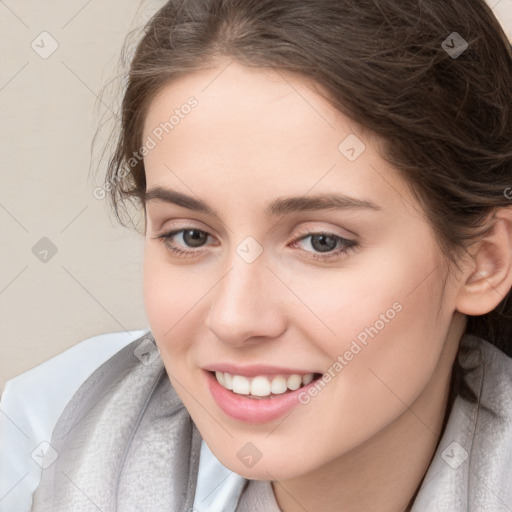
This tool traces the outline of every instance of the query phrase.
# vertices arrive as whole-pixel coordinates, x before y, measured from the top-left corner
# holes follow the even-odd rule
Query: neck
[[[417,399],[410,405],[404,404],[404,412],[384,429],[351,452],[344,454],[311,473],[286,481],[272,482],[276,500],[282,512],[303,512],[307,510],[321,510],[327,512],[354,512],[367,511],[392,512],[409,512],[436,450],[443,431],[448,410],[452,366],[458,350],[458,344],[464,328],[464,322],[462,318],[457,326],[451,329],[436,368],[429,382]]]

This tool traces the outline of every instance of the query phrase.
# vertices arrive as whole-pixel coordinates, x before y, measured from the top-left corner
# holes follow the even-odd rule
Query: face
[[[172,383],[211,450],[225,466],[246,477],[257,479],[287,479],[318,469],[374,438],[404,412],[404,405],[421,399],[438,371],[452,330],[456,282],[447,276],[433,231],[403,179],[380,157],[378,140],[365,136],[354,122],[336,110],[303,79],[277,71],[247,68],[233,62],[226,67],[226,62],[214,69],[190,74],[163,87],[149,107],[144,128],[147,187],[144,292],[148,319]]]

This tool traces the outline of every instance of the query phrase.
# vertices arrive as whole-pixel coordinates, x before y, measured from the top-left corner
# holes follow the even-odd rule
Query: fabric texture
[[[37,366],[6,382],[0,401],[0,512],[30,512],[32,505],[32,496],[41,479],[41,468],[39,464],[39,454],[49,442],[55,426],[64,409],[80,386],[96,369],[129,343],[141,337],[149,328],[128,332],[126,331],[100,334],[84,340]]]
[[[461,361],[463,367],[475,368],[466,380],[479,401],[473,405],[462,398],[457,397],[438,448],[414,503],[412,512],[437,511],[504,512],[512,510],[512,360],[501,351],[487,342],[474,337],[466,337],[464,344],[475,349],[465,361]]]
[[[123,349],[98,369],[80,388],[69,403],[55,428],[51,443],[58,456],[57,460],[43,472],[41,482],[33,497],[33,511],[53,511],[82,512],[96,511],[148,512],[166,510],[186,511],[192,509],[198,469],[201,438],[189,415],[171,385],[160,358],[155,356],[157,349],[146,344],[146,365],[134,353],[138,340]]]
[[[170,383],[156,346],[146,348],[146,363],[133,355],[139,341],[135,341],[106,362],[83,384],[65,409],[55,429],[51,444],[59,454],[58,459],[43,472],[41,483],[34,496],[33,512],[64,510],[68,512],[110,511],[129,512],[192,511],[197,480],[201,437],[184,406]],[[412,512],[503,512],[512,510],[512,359],[485,341],[467,335],[461,342],[474,351],[461,363],[463,367],[475,367],[466,380],[478,398],[478,404],[471,404],[458,396],[454,402],[445,431],[412,508]],[[240,479],[240,483],[233,491],[236,495],[238,512],[279,512],[270,482]]]

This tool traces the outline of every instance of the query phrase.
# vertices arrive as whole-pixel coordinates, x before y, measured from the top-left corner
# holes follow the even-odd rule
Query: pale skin
[[[205,71],[190,73],[164,86],[151,104],[145,120],[144,139],[193,95],[199,104],[144,157],[148,192],[158,187],[180,193],[205,203],[217,216],[156,198],[147,202],[144,284],[147,315],[169,377],[210,449],[227,468],[249,479],[270,480],[281,511],[372,511],[389,512],[406,511],[435,453],[444,420],[452,365],[465,324],[465,314],[483,314],[493,309],[512,286],[511,209],[499,209],[488,237],[474,246],[457,270],[447,263],[429,223],[404,180],[380,157],[378,139],[364,134],[355,122],[338,112],[301,78],[273,70],[251,69],[227,60]],[[202,367],[217,362],[289,366],[323,374],[365,328],[371,326],[396,302],[402,308],[309,404],[296,406],[287,417],[257,425],[237,420],[224,413],[209,394]],[[269,215],[267,205],[279,198],[316,196],[332,192],[373,203],[377,208],[330,208]],[[354,161],[349,161],[337,147],[351,133],[365,143],[367,149]],[[336,246],[325,261],[309,233],[331,233]],[[252,263],[247,263],[235,249],[250,236],[263,251]],[[262,458],[249,469],[236,455],[248,441],[261,451]],[[166,241],[157,237],[179,229],[203,232],[204,245],[191,247],[183,232]],[[357,243],[345,253],[338,252],[348,245],[343,239]],[[187,251],[186,255],[173,253],[171,248]]]

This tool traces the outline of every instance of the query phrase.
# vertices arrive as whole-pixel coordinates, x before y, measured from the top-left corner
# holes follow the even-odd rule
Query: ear
[[[473,316],[483,315],[495,309],[510,291],[512,287],[512,207],[498,208],[488,222],[489,228],[486,233],[472,248],[470,253],[471,257],[465,266],[463,279],[456,301],[456,309],[461,313]]]

